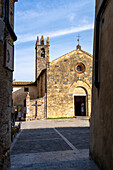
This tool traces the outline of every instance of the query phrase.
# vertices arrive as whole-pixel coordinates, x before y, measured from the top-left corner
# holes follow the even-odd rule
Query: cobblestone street
[[[22,125],[22,130],[12,144],[11,149],[11,168],[9,169],[28,170],[36,169],[41,170],[52,170],[56,169],[61,170],[67,169],[66,170],[70,169],[83,170],[96,170],[98,169],[92,160],[89,160],[89,123],[88,119],[84,119],[80,118],[82,119],[68,119],[40,120],[28,122],[23,122]]]

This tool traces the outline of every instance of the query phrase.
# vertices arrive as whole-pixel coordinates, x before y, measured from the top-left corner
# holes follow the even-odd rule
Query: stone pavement
[[[82,119],[76,118],[78,119],[65,119],[43,120],[39,120],[28,122],[23,122],[22,125],[22,129],[20,133],[14,142],[11,147],[11,165],[10,170],[36,170],[34,169],[41,170],[94,170],[98,170],[98,169],[92,160],[89,160],[89,122],[87,119],[81,118]]]

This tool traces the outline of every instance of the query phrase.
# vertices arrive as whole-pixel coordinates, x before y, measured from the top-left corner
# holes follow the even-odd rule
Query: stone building
[[[50,63],[47,69],[47,117],[49,118],[60,117],[64,117],[85,116],[89,116],[91,112],[91,98],[92,78],[92,55],[82,50],[80,45],[77,45],[77,49],[73,51],[66,54],[55,60]]]
[[[24,111],[26,110],[26,120],[38,118],[51,118],[66,117],[85,116],[89,116],[91,112],[91,100],[92,78],[92,59],[93,61],[92,55],[82,50],[80,45],[77,45],[76,50],[68,53],[49,63],[49,37],[46,41],[45,45],[43,35],[39,43],[39,38],[37,38],[36,45],[36,81],[33,83],[28,82],[28,83],[17,82],[13,82],[13,103],[15,108],[18,105],[25,106]],[[29,88],[29,93],[25,93],[25,88]],[[26,100],[26,104],[24,103]]]
[[[17,120],[17,114],[19,113],[15,113],[18,112],[19,112],[20,109],[18,108],[21,108],[21,118],[22,120],[26,118],[26,98],[29,91],[30,99],[32,100],[37,99],[37,87],[35,82],[13,82],[13,106],[17,106],[15,107],[14,107],[12,111],[15,112],[13,111],[17,111],[14,113],[16,114],[15,117]]]
[[[0,169],[7,169],[7,168],[10,164],[10,153],[11,133],[11,119],[12,99],[12,76],[14,60],[14,56],[13,52],[14,48],[13,42],[16,41],[17,38],[14,32],[14,2],[17,0],[12,0],[8,1],[4,0],[0,0]]]
[[[113,9],[113,1],[111,0],[96,0],[95,21],[95,25],[94,56],[94,61],[93,65],[94,65],[93,77],[92,98],[92,116],[91,120],[90,137],[90,152],[91,156],[95,161],[98,165],[100,169],[107,170],[112,170],[113,168],[113,66],[112,68],[113,62]]]

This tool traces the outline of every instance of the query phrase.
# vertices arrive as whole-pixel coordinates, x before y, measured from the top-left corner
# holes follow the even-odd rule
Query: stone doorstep
[[[76,119],[81,120],[89,120],[89,116],[75,116]]]
[[[36,120],[46,120],[46,118],[42,117],[36,117]]]

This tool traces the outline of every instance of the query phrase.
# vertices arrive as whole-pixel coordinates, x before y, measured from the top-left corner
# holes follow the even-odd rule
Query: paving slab
[[[56,128],[59,132],[65,136],[77,149],[88,149],[89,147],[89,127],[65,127],[61,128]]]

